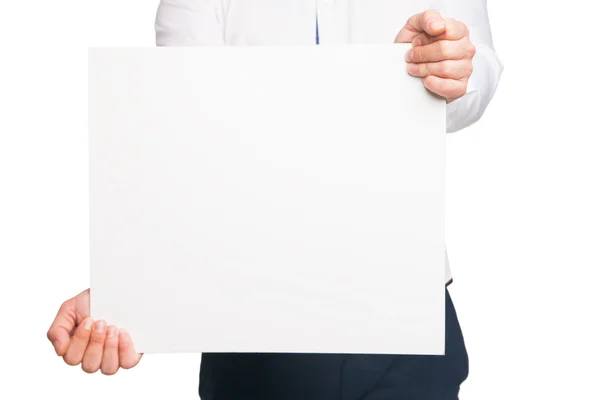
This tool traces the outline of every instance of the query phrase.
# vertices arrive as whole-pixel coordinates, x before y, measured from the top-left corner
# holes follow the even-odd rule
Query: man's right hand
[[[89,288],[63,303],[47,334],[48,338],[53,345],[57,355],[62,357],[67,364],[74,366],[81,364],[83,371],[93,374],[99,370],[106,375],[115,374],[119,368],[129,369],[137,365],[143,354],[136,354],[131,338],[125,330],[112,325],[108,326],[103,320],[94,321],[89,317],[90,303]]]

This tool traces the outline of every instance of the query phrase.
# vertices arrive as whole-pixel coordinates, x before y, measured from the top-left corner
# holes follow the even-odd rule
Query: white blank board
[[[406,75],[405,45],[347,46],[152,48],[89,49],[89,109],[91,160],[91,317],[129,329],[138,352],[275,352],[444,354],[444,303],[445,269],[444,212],[445,102],[429,93],[418,79]]]

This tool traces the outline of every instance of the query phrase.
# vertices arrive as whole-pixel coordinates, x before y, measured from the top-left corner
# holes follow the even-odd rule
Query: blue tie
[[[316,43],[318,46],[319,42],[319,33],[318,24],[318,20],[317,18],[316,25]]]

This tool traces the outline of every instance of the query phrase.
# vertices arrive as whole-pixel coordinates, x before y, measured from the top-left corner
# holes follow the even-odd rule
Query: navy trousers
[[[202,357],[199,393],[202,400],[434,400],[457,400],[460,385],[468,376],[468,358],[461,330],[451,298],[446,289],[446,356],[330,354],[287,354],[205,353]]]

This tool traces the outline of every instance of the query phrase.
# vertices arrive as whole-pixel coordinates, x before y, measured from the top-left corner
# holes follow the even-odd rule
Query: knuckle
[[[418,63],[419,62],[423,59],[423,48],[421,47],[415,47],[412,49],[413,53],[413,61]]]
[[[473,64],[470,62],[469,62],[466,67],[467,76],[471,76],[473,72]]]
[[[424,39],[424,35],[422,34],[420,34],[416,36],[415,37],[413,40],[413,44],[416,46],[421,46],[425,43]]]
[[[85,330],[86,329],[77,329],[74,336],[75,339],[78,340],[86,342],[90,339],[90,332]]]
[[[456,32],[457,28],[458,30],[459,28],[460,23],[454,19],[452,18],[446,18],[445,21],[449,30],[450,29],[453,31],[451,32]]]
[[[108,338],[104,343],[104,348],[113,350],[114,349],[118,349],[118,341],[111,338]]]
[[[475,54],[476,50],[474,45],[472,44],[468,38],[464,38],[461,42],[461,50],[466,57],[467,58],[472,58]]]
[[[427,88],[432,89],[434,85],[435,80],[434,79],[432,76],[428,76],[423,79],[423,81],[424,83]]]
[[[119,347],[119,352],[123,354],[128,354],[131,350],[131,343],[127,337],[124,338],[120,336],[118,345]]]
[[[463,23],[460,23],[460,25],[462,29],[463,35],[466,37],[470,37],[470,31],[467,25]]]
[[[424,19],[428,22],[432,20],[433,19],[440,17],[440,13],[437,10],[433,9],[427,9],[423,14]]]
[[[462,97],[465,93],[466,95],[467,84],[467,80],[463,79],[459,81],[459,84],[454,84],[448,87],[448,91],[452,97],[456,99]]]
[[[99,334],[92,334],[90,337],[90,342],[91,344],[104,345],[105,339],[105,338],[103,335]]]
[[[69,314],[72,309],[73,311],[74,307],[74,299],[72,298],[63,302],[59,308],[58,314],[60,315],[63,314]]]
[[[472,44],[470,44],[469,49],[469,55],[472,59],[474,57],[477,51],[475,46]]]
[[[436,43],[440,44],[438,46],[440,56],[445,59],[449,57],[450,53],[450,46],[448,41],[440,41]]]
[[[449,74],[450,70],[449,66],[447,62],[440,62],[438,66],[440,76],[446,76]]]

